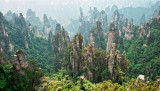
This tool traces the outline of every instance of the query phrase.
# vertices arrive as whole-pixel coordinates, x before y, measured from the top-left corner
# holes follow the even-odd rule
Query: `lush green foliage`
[[[25,70],[26,74],[24,75],[19,74],[19,71],[15,69],[14,65],[9,64],[7,65],[0,65],[0,90],[4,91],[8,91],[17,90],[26,91],[30,90],[33,91],[37,89],[36,86],[39,86],[41,82],[40,78],[44,75],[43,74],[39,69],[39,68],[35,66],[35,62],[31,61],[33,62],[28,63],[31,64],[32,64],[35,69],[32,71],[31,71],[24,69],[22,70]]]
[[[48,43],[46,38],[41,36],[42,35],[37,35],[32,31],[36,30],[34,28],[31,30],[29,29],[24,19],[22,14],[20,14],[19,18],[18,16],[14,17],[15,23],[10,22],[4,19],[4,18],[1,12],[0,15],[1,13],[0,24],[4,25],[7,29],[5,30],[8,34],[8,37],[2,35],[1,37],[0,35],[0,41],[4,40],[5,44],[4,52],[7,57],[11,59],[11,57],[14,53],[15,51],[20,49],[24,50],[25,55],[26,55],[28,60],[35,60],[37,61],[37,65],[42,68],[44,72],[48,73],[53,72],[53,54],[50,54],[49,50],[48,52]],[[9,49],[9,43],[12,43],[14,46],[14,51],[8,51]],[[1,28],[2,28],[0,31],[2,31],[3,30],[3,27],[0,27]],[[28,43],[28,48],[26,48],[26,46]]]
[[[147,40],[147,45],[148,45],[147,47],[143,46],[144,42],[147,39],[145,38],[141,39],[143,40],[136,39],[136,38],[132,40],[124,41],[124,50],[126,50],[126,57],[131,60],[131,64],[129,68],[129,72],[128,76],[131,78],[135,78],[136,77],[140,74],[146,74],[144,75],[148,76],[153,79],[157,76],[160,75],[160,73],[158,69],[160,69],[160,61],[159,57],[160,51],[160,30],[156,29],[152,29],[151,31],[151,35],[150,36]]]
[[[72,78],[65,74],[66,73],[65,70],[61,69],[63,70],[58,70],[60,71],[56,73],[49,77],[45,77],[44,80],[44,82],[41,88],[40,89],[41,91],[45,90],[52,91],[60,91],[58,90],[65,91],[85,91],[83,90],[88,91],[125,91],[123,90],[138,91],[136,90],[140,91],[144,90],[145,91],[157,91],[158,89],[158,84],[156,82],[152,82],[148,84],[144,84],[146,83],[140,81],[138,82],[139,86],[137,87],[134,86],[136,80],[134,79],[132,79],[128,82],[123,82],[123,84],[121,85],[117,83],[113,83],[111,80],[105,81],[98,83],[92,83],[85,78],[84,80],[79,79],[82,77],[79,77],[77,78],[78,80],[74,82],[73,82]]]

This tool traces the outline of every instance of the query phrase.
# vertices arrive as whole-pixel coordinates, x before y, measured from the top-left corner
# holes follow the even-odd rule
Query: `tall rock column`
[[[87,61],[85,64],[89,67],[94,67],[95,65],[93,61],[94,61],[95,53],[94,42],[92,43],[90,43],[88,47],[84,49],[84,60],[88,60]],[[89,80],[91,81],[94,80],[95,76],[95,71],[91,70],[87,68],[86,70],[85,68],[85,77]]]
[[[53,48],[54,56],[54,64],[55,70],[57,73],[58,69],[60,69],[62,65],[61,63],[63,62],[61,62],[64,55],[65,50],[66,50],[70,43],[69,35],[68,34],[64,29],[62,26],[62,30],[58,30],[56,34],[57,35],[54,35],[52,40],[53,42],[52,41],[53,46],[52,44]]]
[[[112,46],[112,43],[115,43],[116,38],[115,35],[116,37],[116,32],[115,25],[113,23],[110,25],[110,29],[108,35],[108,39],[107,48],[107,52],[109,52]]]
[[[114,56],[115,52],[115,43],[112,43],[112,49],[110,51],[110,57],[108,61],[108,69],[110,73],[110,76],[112,76],[113,72],[114,61],[115,57],[114,59],[115,55]]]
[[[71,63],[71,64],[73,72],[79,72],[80,71],[82,67],[81,66],[82,54],[81,54],[83,46],[83,36],[80,34],[82,33],[75,35],[73,42],[72,40],[72,44],[73,50],[72,48],[73,52],[73,55],[72,53],[73,57],[72,59],[71,57],[71,61],[70,59]]]
[[[125,38],[128,40],[132,38],[133,36],[134,38],[135,26],[133,24],[133,19],[130,19],[128,22],[128,24],[125,31]]]
[[[90,35],[90,42],[95,42],[95,48],[100,48],[104,50],[105,50],[106,46],[105,48],[105,40],[102,28],[102,25],[100,21],[97,21],[96,24],[96,28],[92,29],[91,28]]]
[[[26,69],[28,67],[28,63],[24,54],[22,50],[18,50],[20,51],[17,51],[15,55],[11,56],[13,57],[13,61],[15,66],[18,71],[19,69],[19,73],[24,75],[24,71],[21,69],[24,68]]]

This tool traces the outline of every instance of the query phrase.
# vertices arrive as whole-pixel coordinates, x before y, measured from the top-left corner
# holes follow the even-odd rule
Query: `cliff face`
[[[58,31],[62,30],[61,27],[61,25],[60,24],[56,24],[55,33],[56,35],[58,32]]]
[[[35,28],[36,32],[34,33],[38,34],[42,34],[43,27],[43,23],[42,25],[40,18],[36,16],[35,12],[30,9],[28,9],[26,15],[26,22],[31,24],[32,28]]]
[[[117,28],[118,28],[120,18],[120,14],[119,14],[118,10],[114,10],[116,11],[114,12],[112,18],[110,22],[114,24],[116,29]]]
[[[115,43],[112,43],[112,47],[110,51],[110,56],[108,60],[107,59],[108,65],[108,70],[110,73],[111,78],[113,74],[113,69],[115,58],[114,60],[115,54],[115,45],[116,47]]]
[[[91,40],[89,40],[89,36],[88,35],[90,34],[90,30],[91,28],[93,32],[97,27],[97,22],[101,22],[101,26],[100,24],[101,30],[103,30],[102,29],[106,31],[108,27],[107,14],[106,15],[105,11],[98,11],[96,7],[94,7],[93,11],[91,7],[87,14],[87,16],[83,16],[83,12],[81,8],[80,9],[80,15],[81,15],[79,19],[79,24],[80,22],[79,27],[79,33],[80,31],[82,35],[84,38],[84,42],[83,40],[84,44],[89,44],[87,43]],[[102,31],[103,32],[104,34],[104,31]]]
[[[103,32],[102,27],[102,26],[101,22],[97,21],[96,24],[96,28],[92,29],[91,28],[90,35],[90,40],[91,44],[93,41],[95,44],[96,49],[97,48],[101,48],[105,50],[106,46],[105,48],[105,41]]]
[[[28,62],[22,50],[19,50],[15,53],[16,54],[12,56],[13,60],[13,66],[12,66],[9,68],[15,71],[12,73],[11,74],[15,76],[17,76],[12,80],[16,82],[13,83],[17,85],[23,82],[25,77],[25,81],[26,79],[27,81],[28,82],[23,84],[27,86],[26,84],[31,84],[28,86],[30,86],[35,89],[39,87],[41,83],[41,79],[43,76],[43,74],[40,67],[39,69],[35,64],[36,63],[32,61]],[[23,76],[23,80],[22,78]]]
[[[66,49],[64,48],[68,48],[67,47],[70,43],[70,41],[68,33],[63,29],[61,31],[60,29],[54,37],[53,35],[53,41],[54,53],[60,53],[64,50]]]
[[[0,42],[0,52],[5,53],[10,51],[14,51],[14,46],[10,41],[8,33],[8,29],[6,25],[5,24],[6,21],[2,13],[0,11],[0,37],[1,35]]]
[[[138,29],[138,35],[139,33],[138,37],[141,38],[149,33],[149,27],[148,27],[145,25],[141,25]],[[149,38],[149,35],[148,36]]]
[[[43,16],[43,22],[41,22],[40,18],[36,16],[35,12],[30,9],[28,9],[26,15],[26,22],[31,24],[34,29],[35,27],[36,33],[37,34],[41,34],[39,35],[47,36],[51,30],[52,31],[54,35],[55,32],[56,25],[58,22],[57,21],[52,19],[51,17],[47,17],[47,16],[45,13]],[[6,16],[8,20],[8,18],[11,18],[9,17],[10,13],[11,12],[8,12]]]
[[[135,26],[133,24],[133,19],[129,19],[129,20],[124,18],[124,16],[120,14],[119,13],[117,9],[113,14],[112,18],[110,22],[114,24],[116,29],[118,29],[118,33],[120,37],[123,37],[127,39],[128,40],[132,38],[133,36],[134,38]]]
[[[118,33],[117,29],[116,29],[114,24],[113,23],[110,25],[110,29],[108,33],[108,37],[107,48],[107,52],[109,52],[112,46],[112,43],[116,43],[116,40],[119,40],[115,37],[119,35],[116,33]]]
[[[73,52],[74,53],[70,55],[73,55],[73,58],[70,59],[71,64],[73,72],[77,73],[78,72],[81,70],[82,70],[82,60],[81,62],[82,58],[82,54],[80,53],[82,53],[83,43],[83,38],[81,34],[77,34],[77,36],[76,34],[72,42],[72,46],[73,48],[72,47]]]
[[[48,35],[48,34],[51,30],[51,26],[48,18],[46,14],[44,14],[43,18],[43,22],[44,26],[43,29],[43,33],[45,36]]]
[[[20,74],[24,75],[25,73],[25,71],[21,69],[25,68],[23,69],[26,69],[28,66],[28,61],[27,61],[25,56],[22,50],[20,50],[15,53],[17,54],[12,56],[13,58],[14,65],[16,69],[17,70],[18,70]]]
[[[85,64],[86,69],[85,67],[84,69],[85,73],[85,77],[89,80],[90,80],[90,81],[95,79],[95,72],[87,68],[86,65],[88,65],[90,67],[94,67],[94,62],[93,64],[94,60],[94,56],[97,56],[95,54],[95,50],[94,43],[90,43],[91,44],[87,45],[89,46],[84,49],[84,60],[88,60],[87,61]]]
[[[52,31],[50,31],[48,37],[48,51],[49,49],[50,53],[53,53],[53,47],[54,49],[53,44],[53,36]]]
[[[57,34],[53,36],[52,41],[53,42],[51,42],[53,46],[52,46],[54,54],[54,59],[55,63],[54,61],[55,68],[56,73],[60,67],[61,69],[61,64],[62,58],[66,49],[70,43],[69,35],[68,34],[64,29],[62,26],[62,30],[57,31]]]
[[[97,82],[109,79],[114,78],[115,81],[118,81],[123,80],[119,78],[122,74],[121,69],[123,69],[122,71],[128,71],[128,64],[125,58],[125,55],[123,54],[122,58],[120,58],[119,53],[120,53],[117,49],[117,52],[115,48],[116,44],[114,43],[113,43],[110,51],[110,55],[107,54],[109,53],[100,49],[96,49],[95,47],[95,43],[93,42],[88,44],[88,46],[84,47],[83,46],[83,38],[81,34],[77,34],[74,38],[71,45],[68,47],[67,52],[64,58],[65,64],[65,68],[66,68],[68,72],[72,72],[71,75],[72,76],[76,73],[81,74],[79,73],[84,73],[84,75],[88,80]],[[122,66],[121,64],[125,65],[123,64],[127,63],[126,66]],[[118,69],[116,68],[117,66],[118,68]],[[118,75],[117,73],[118,71]],[[125,69],[127,70],[124,70]]]
[[[134,37],[135,27],[133,24],[133,20],[131,18],[128,22],[128,24],[124,31],[125,31],[125,35],[124,35],[127,40],[128,40]]]

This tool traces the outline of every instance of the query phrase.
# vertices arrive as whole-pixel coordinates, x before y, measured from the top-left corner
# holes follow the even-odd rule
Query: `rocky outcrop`
[[[57,53],[58,51],[58,53],[62,52],[66,47],[67,49],[67,47],[70,43],[69,35],[68,34],[64,29],[63,27],[61,31],[60,29],[54,37],[53,35],[53,42],[54,52]]]
[[[53,36],[52,31],[50,31],[48,37],[48,49],[52,54],[53,52],[53,47],[54,49],[53,44]]]
[[[54,35],[52,39],[51,38],[52,42],[51,41],[54,55],[54,62],[55,70],[57,73],[58,69],[62,68],[61,67],[61,64],[62,58],[66,49],[69,45],[70,43],[70,39],[68,34],[64,29],[62,26],[62,30],[59,30],[56,35]]]
[[[57,34],[55,32],[57,24],[58,24],[57,20],[53,19],[50,17],[49,16],[49,21],[51,26],[51,30],[53,34]]]
[[[110,51],[110,56],[108,62],[108,70],[110,73],[111,78],[113,74],[114,59],[115,60],[114,58],[115,56],[115,43],[112,43],[112,49]]]
[[[73,53],[72,51],[73,54],[70,55],[73,55],[73,59],[72,57],[70,61],[71,62],[71,66],[74,73],[76,73],[80,71],[81,69],[82,71],[82,60],[81,62],[82,58],[82,54],[80,53],[82,53],[83,43],[83,38],[81,34],[77,34],[77,36],[76,34],[72,42],[72,49]]]
[[[120,14],[119,13],[117,9],[113,14],[112,18],[110,22],[112,23],[110,24],[114,24],[116,29],[118,29],[118,35],[121,37],[123,37],[127,39],[128,40],[134,37],[135,27],[133,23],[133,19],[128,19],[130,20],[126,19],[125,19],[124,15]],[[118,43],[117,44],[118,46]]]
[[[94,42],[93,42],[89,44],[88,48],[85,48],[84,51],[84,60],[87,60],[86,66],[87,65],[91,67],[94,67],[95,64],[93,63],[94,61],[95,51]],[[95,79],[95,72],[90,70],[88,68],[84,70],[85,72],[85,76],[89,81],[90,79],[90,81]]]
[[[139,81],[144,81],[145,80],[144,77],[146,76],[142,75],[139,75],[136,80],[135,85],[135,86],[139,86],[139,85],[138,81],[141,80]]]
[[[110,29],[108,33],[108,39],[107,48],[107,52],[109,52],[112,47],[112,43],[116,43],[116,36],[118,36],[116,31],[117,31],[114,24],[113,23],[110,25]]]
[[[112,18],[110,22],[111,23],[113,23],[114,24],[117,29],[118,27],[119,22],[120,18],[120,15],[117,9],[113,14]]]
[[[138,32],[139,36],[138,34],[139,38],[141,38],[146,35],[148,36],[149,37],[150,36],[149,27],[148,27],[145,25],[141,25],[138,30]],[[147,34],[148,34],[149,35],[147,35]]]
[[[39,35],[39,31],[36,25],[34,28],[30,23],[28,28],[28,29],[30,29],[28,30],[34,34]]]
[[[32,25],[33,29],[35,29],[35,34],[42,34],[43,26],[43,24],[41,22],[39,17],[37,17],[35,12],[30,9],[28,9],[26,15],[26,21]]]
[[[128,24],[124,31],[125,31],[125,35],[124,35],[127,40],[128,40],[134,37],[135,27],[133,24],[133,19],[130,19],[128,22]]]
[[[60,24],[56,24],[55,33],[56,35],[58,32],[58,31],[62,30],[61,27],[61,25]]]
[[[14,17],[14,24],[15,24],[20,27],[26,28],[27,26],[25,19],[22,13],[20,13],[18,17],[17,15],[15,16]]]
[[[84,73],[85,78],[86,78],[91,81],[101,81],[113,78],[117,81],[120,80],[120,76],[124,75],[125,76],[124,74],[120,74],[124,72],[126,74],[128,70],[128,66],[129,64],[125,57],[125,51],[122,55],[122,57],[120,57],[120,52],[117,50],[116,52],[116,44],[112,42],[112,44],[110,50],[110,55],[109,53],[104,51],[100,49],[95,48],[95,44],[96,43],[92,42],[92,37],[91,37],[90,36],[90,41],[91,41],[88,45],[88,46],[83,47],[83,38],[81,34],[77,34],[74,38],[71,45],[67,48],[67,52],[64,58],[65,67],[68,72],[71,72],[71,76],[76,73]],[[105,74],[107,74],[107,78],[106,76]],[[92,33],[91,35],[92,36]],[[106,72],[108,73],[105,73]]]
[[[79,27],[78,31],[81,32],[81,33],[84,38],[84,45],[87,45],[88,44],[90,40],[89,41],[89,36],[88,36],[90,33],[91,28],[92,30],[96,28],[97,24],[97,22],[101,22],[101,28],[105,31],[101,31],[104,33],[107,32],[108,27],[108,23],[107,16],[106,12],[102,10],[103,11],[98,11],[98,10],[95,6],[92,10],[91,6],[90,9],[87,14],[87,16],[84,16],[83,13],[82,8],[80,8],[80,15],[81,15],[79,19],[79,24],[80,22]]]
[[[15,55],[12,56],[13,58],[14,65],[16,69],[17,70],[18,70],[20,74],[24,75],[25,74],[24,70],[21,69],[26,69],[28,66],[28,61],[27,61],[25,56],[22,50],[18,50],[20,51],[17,51]]]
[[[42,74],[41,68],[38,68],[35,63],[36,62],[32,61],[28,62],[22,50],[18,50],[15,55],[12,56],[13,60],[13,69],[15,70],[13,74],[14,75],[19,77],[23,76],[23,80],[20,78],[18,78],[18,79],[23,81],[25,77],[25,81],[26,79],[29,84],[30,82],[30,86],[32,86],[34,88],[38,88],[41,82],[41,78],[43,77],[43,72]]]
[[[45,13],[43,17],[44,29],[43,27],[44,31],[45,32],[43,32],[46,37],[48,34],[51,30],[51,26],[48,18],[46,14]]]
[[[3,53],[1,51],[0,53],[0,64],[3,65],[7,65],[11,64],[10,60],[6,60],[6,59]]]
[[[9,45],[9,51],[14,51],[14,46],[11,42]]]
[[[28,49],[29,47],[28,43],[26,41],[25,43],[25,48]]]
[[[103,34],[102,25],[100,21],[97,21],[96,24],[96,28],[92,29],[91,28],[90,35],[90,42],[94,42],[95,44],[95,48],[100,48],[105,50],[106,46],[105,48],[105,39]]]
[[[8,31],[7,27],[4,22],[6,21],[2,13],[0,11],[0,37],[1,35],[0,42],[0,52],[5,53],[9,51],[9,45],[10,41],[8,35]]]

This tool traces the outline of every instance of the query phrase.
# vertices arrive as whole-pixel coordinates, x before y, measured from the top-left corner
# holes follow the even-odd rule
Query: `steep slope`
[[[2,13],[0,13],[0,32],[1,38],[0,37],[1,42],[0,45],[1,52],[5,54],[9,58],[11,58],[11,56],[15,51],[19,49],[23,49],[27,57],[27,59],[32,60],[36,60],[38,63],[39,67],[42,67],[44,71],[51,71],[52,69],[46,67],[43,65],[48,64],[50,68],[51,67],[53,66],[51,61],[52,61],[53,57],[52,59],[53,56],[48,54],[49,52],[48,53],[47,43],[47,39],[44,38],[38,35],[36,35],[35,30],[35,28],[31,25],[27,25],[27,24],[22,14],[19,15],[21,16],[15,16],[14,19],[13,23],[10,22],[5,19]]]

